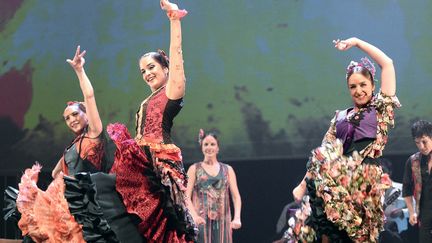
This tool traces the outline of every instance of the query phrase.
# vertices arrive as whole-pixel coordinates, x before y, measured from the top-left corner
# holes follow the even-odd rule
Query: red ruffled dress
[[[111,138],[117,144],[117,150],[114,164],[110,172],[116,174],[116,188],[123,198],[123,202],[129,213],[138,215],[141,220],[139,229],[149,242],[194,242],[197,229],[186,206],[185,197],[187,178],[182,162],[181,151],[171,140],[170,133],[174,118],[179,112],[183,104],[182,99],[176,100],[170,100],[166,95],[164,86],[154,92],[146,99],[142,103],[136,115],[136,138],[132,138],[123,124],[112,124],[108,126],[107,131]]]

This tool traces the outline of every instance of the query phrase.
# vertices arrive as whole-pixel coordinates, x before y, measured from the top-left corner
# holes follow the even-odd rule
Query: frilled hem
[[[322,198],[318,197],[317,198],[314,180],[306,180],[308,190],[310,207],[311,207],[311,213],[307,219],[306,218],[305,224],[309,226],[315,230],[318,241],[317,242],[321,241],[323,235],[325,235],[329,238],[330,242],[341,243],[352,242],[348,235],[346,231],[339,229],[335,224],[328,220],[324,207],[324,202]]]
[[[179,153],[182,151],[174,144],[168,144],[151,142],[147,141],[143,138],[142,137],[140,138],[135,138],[135,140],[139,146],[147,146],[151,148],[151,150],[155,151],[155,152],[174,153]]]
[[[116,123],[108,125],[107,131],[111,138],[117,145],[117,149],[114,163],[110,173],[116,173],[116,185],[117,191],[121,194],[124,203],[129,213],[138,215],[142,221],[139,225],[140,232],[151,242],[192,242],[195,238],[195,227],[184,203],[179,203],[171,197],[177,197],[181,198],[185,195],[176,195],[184,193],[184,187],[183,183],[185,179],[179,176],[176,172],[177,161],[166,160],[158,156],[172,152],[179,155],[179,150],[171,151],[163,151],[164,146],[158,147],[162,150],[156,151],[147,147],[147,153],[143,150],[131,136],[124,125]],[[170,165],[160,167],[168,170],[172,169],[173,173],[169,173],[169,182],[165,181],[166,178],[161,178],[161,174],[165,174],[159,168],[159,162]],[[152,162],[154,155],[160,158]]]
[[[383,174],[381,167],[371,164],[363,164],[364,158],[355,152],[349,157],[342,155],[343,147],[338,139],[333,143],[326,143],[313,151],[313,155],[310,159],[309,170],[312,174],[314,179],[314,188],[316,195],[316,200],[310,202],[312,208],[316,207],[325,212],[326,218],[333,223],[338,226],[338,229],[346,231],[349,237],[355,241],[363,241],[376,242],[380,231],[383,229],[383,218],[384,216],[381,202],[381,198],[385,190],[389,187],[391,183],[387,174]],[[315,212],[321,216],[321,212]]]
[[[27,235],[37,242],[85,242],[83,238],[81,228],[70,213],[66,199],[64,197],[64,189],[65,187],[62,176],[58,176],[48,187],[46,191],[40,190],[37,186],[38,175],[41,169],[40,165],[36,164],[31,169],[27,169],[21,179],[19,186],[19,193],[17,199],[17,207],[21,215],[18,225],[21,230],[23,235]]]
[[[84,238],[87,242],[119,242],[116,236],[103,216],[103,212],[96,198],[96,188],[90,177],[90,174],[86,173],[75,174],[75,178],[64,176],[64,180],[66,188],[65,193],[65,197],[68,202],[70,211],[75,218],[75,219],[82,227]]]

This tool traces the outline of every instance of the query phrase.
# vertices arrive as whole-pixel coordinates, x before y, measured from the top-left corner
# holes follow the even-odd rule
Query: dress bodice
[[[100,168],[98,170],[97,165],[96,165],[91,162],[87,159],[83,159],[79,154],[76,147],[77,143],[75,143],[65,150],[64,155],[64,160],[67,167],[67,174],[72,175],[81,172],[87,172],[94,173],[98,172]]]
[[[171,134],[171,130],[175,116],[179,113],[183,105],[183,99],[171,100],[166,96],[165,87],[162,87],[155,91],[146,99],[142,102],[136,114],[136,139],[152,143],[161,143],[170,144],[172,143]]]
[[[369,107],[360,109],[359,111],[349,115],[353,108],[351,108],[338,112],[336,119],[336,138],[340,140],[343,144],[344,150],[346,152],[353,142],[357,142],[361,140],[366,139],[370,141],[375,139],[377,134],[377,116],[375,107],[369,105]]]
[[[115,144],[106,136],[103,130],[100,135],[94,138],[87,137],[86,134],[81,135],[74,140],[71,145],[66,148],[63,154],[63,170],[66,175],[73,175],[80,172],[88,172],[92,173],[101,172],[109,172],[114,160]]]

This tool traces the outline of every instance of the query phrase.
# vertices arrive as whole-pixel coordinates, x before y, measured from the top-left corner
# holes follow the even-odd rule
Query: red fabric
[[[162,136],[163,131],[162,127],[165,108],[167,104],[168,100],[165,93],[165,89],[163,89],[150,99],[146,107],[145,124],[143,135],[146,140],[155,140],[159,142],[163,142],[163,134]]]
[[[117,149],[113,166],[110,173],[116,173],[116,186],[117,190],[121,195],[128,212],[138,215],[142,221],[139,225],[140,232],[151,242],[186,242],[183,236],[178,236],[175,230],[167,230],[167,219],[164,214],[160,195],[156,195],[150,191],[150,187],[151,183],[144,173],[145,171],[152,170],[151,165],[144,152],[136,142],[130,135],[127,129],[124,125],[116,123],[108,125],[107,131],[111,138],[117,144]]]

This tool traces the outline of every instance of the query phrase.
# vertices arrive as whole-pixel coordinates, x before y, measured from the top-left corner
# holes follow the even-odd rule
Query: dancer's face
[[[218,141],[212,136],[210,135],[208,136],[206,136],[202,141],[202,151],[204,155],[204,156],[209,157],[216,156],[219,151]]]
[[[421,153],[424,155],[429,155],[432,151],[432,138],[424,135],[424,136],[417,138],[414,139],[416,145],[420,153]]]
[[[146,56],[145,56],[140,60],[139,64],[141,73],[144,80],[150,87],[152,91],[155,91],[166,83],[168,79],[168,68],[164,67],[160,64],[150,55]]]
[[[77,135],[82,133],[85,127],[87,126],[88,122],[86,114],[76,105],[71,105],[66,107],[63,114],[66,124],[70,129],[73,132]]]
[[[349,78],[347,84],[348,82],[348,88],[353,101],[354,105],[358,107],[361,107],[367,104],[372,98],[374,87],[372,81],[360,73],[353,73]]]

